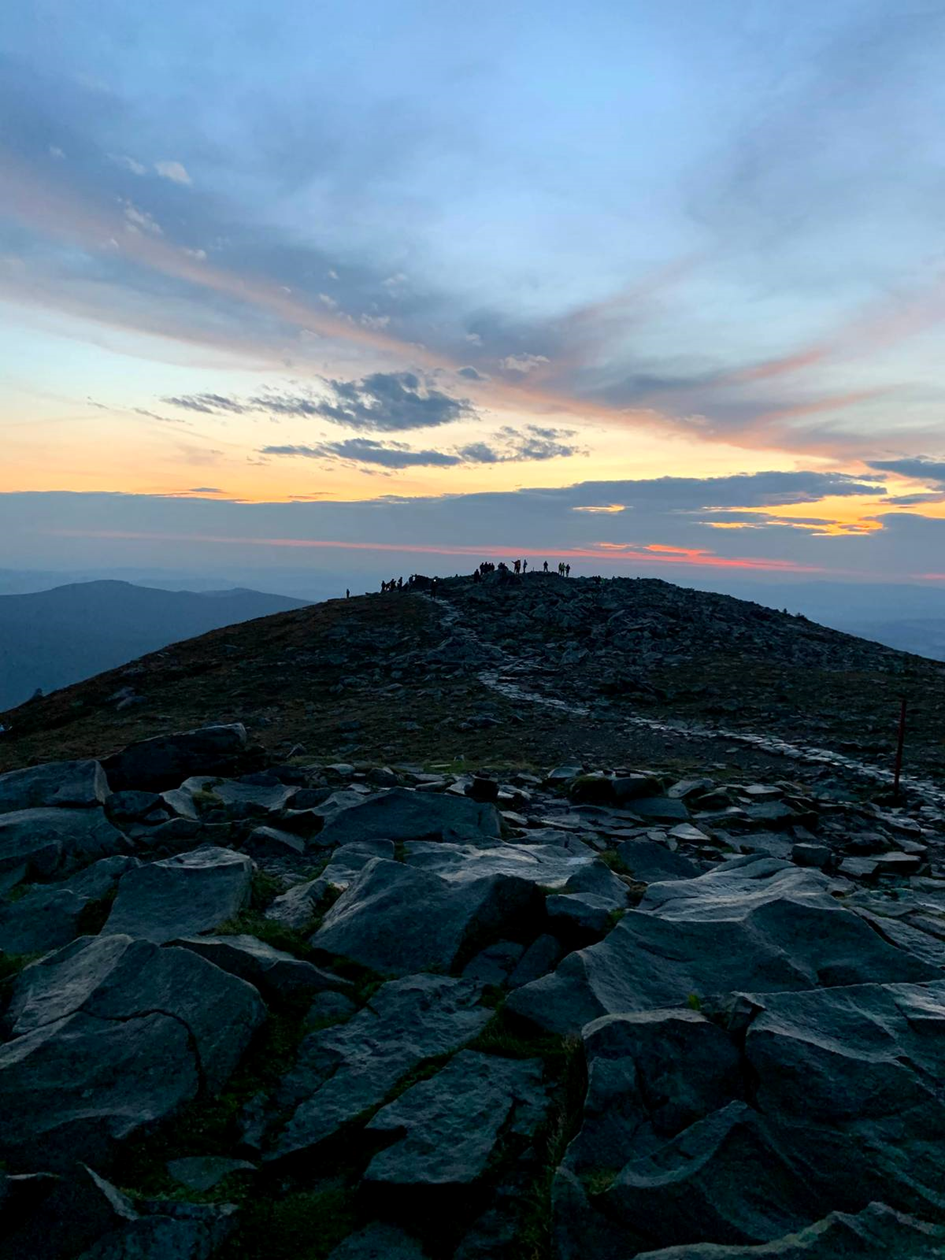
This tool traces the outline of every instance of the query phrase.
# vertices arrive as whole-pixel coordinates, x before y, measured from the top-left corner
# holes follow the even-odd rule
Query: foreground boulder
[[[15,955],[44,953],[67,944],[81,934],[83,921],[96,902],[106,905],[104,899],[114,892],[121,877],[128,871],[140,865],[138,859],[126,854],[101,859],[68,879],[49,885],[38,885],[17,900],[0,904],[0,951]]]
[[[396,788],[340,810],[329,817],[319,839],[320,844],[342,845],[357,841],[381,839],[396,841],[433,839],[461,842],[485,837],[497,839],[501,836],[501,818],[495,806],[463,796],[422,793]]]
[[[76,1158],[102,1165],[114,1157],[116,1145],[140,1128],[168,1116],[203,1090],[218,1091],[236,1066],[252,1034],[266,1016],[256,989],[184,949],[165,949],[121,935],[82,938],[22,971],[14,985],[6,1017],[12,1039],[0,1048],[0,1109],[5,1117],[0,1137],[0,1156],[28,1169],[67,1169]]]
[[[541,895],[534,883],[519,877],[499,874],[455,883],[402,864],[375,858],[370,861],[328,912],[311,942],[316,949],[354,961],[379,973],[389,975],[406,975],[433,967],[448,970],[495,940],[538,934],[533,929],[544,909]]]
[[[187,777],[199,775],[226,775],[235,770],[247,746],[247,734],[243,724],[236,723],[228,725],[209,726],[190,731],[155,737],[129,746],[105,760],[103,766],[114,791],[131,789],[159,791],[176,787]]]
[[[813,896],[790,897],[779,874],[786,863],[760,859],[774,865],[775,890],[759,876],[750,895],[736,896],[729,881],[717,879],[718,899],[706,892],[708,877],[651,886],[641,906],[652,896],[653,911],[629,910],[603,941],[565,957],[555,972],[520,988],[509,997],[508,1010],[551,1032],[572,1033],[602,1015],[697,1003],[746,989],[764,992],[799,990],[826,986],[935,980],[942,974],[939,968],[887,943],[858,917],[816,890]],[[819,873],[792,868],[797,879],[824,880]]]
[[[214,846],[206,846],[191,852],[143,865],[123,877],[105,929],[111,933],[122,933],[158,943],[212,931],[239,913],[249,901],[254,865],[248,856]]]
[[[581,1255],[605,1238],[641,1238],[654,1247],[691,1244],[758,1245],[807,1227],[834,1210],[856,1213],[881,1200],[898,1211],[939,1218],[945,1208],[939,1173],[939,1143],[945,1120],[940,1084],[945,1068],[945,980],[925,985],[868,985],[748,997],[737,1010],[733,1032],[750,1019],[743,1050],[720,1029],[690,1012],[666,1012],[596,1021],[583,1030],[590,1080],[583,1129],[570,1148],[558,1180],[557,1205],[565,1255]]]
[[[125,836],[108,822],[102,807],[85,809],[69,808],[33,808],[0,814],[0,886],[8,888],[30,877],[48,878],[61,871],[66,873],[98,858],[130,852],[131,846]]]
[[[463,1050],[438,1074],[415,1085],[375,1115],[366,1130],[398,1139],[372,1159],[364,1178],[366,1187],[455,1189],[472,1185],[483,1175],[500,1142],[501,1135],[509,1129],[519,1135],[533,1133],[544,1113],[546,1098],[542,1084],[543,1066],[541,1059],[511,1059]]]
[[[470,1041],[487,1024],[492,1012],[478,1003],[483,988],[470,981],[431,975],[416,975],[384,985],[365,1007],[347,1023],[314,1033],[303,1043],[295,1070],[285,1080],[280,1104],[295,1106],[291,1119],[278,1136],[269,1158],[279,1158],[313,1149],[367,1109],[378,1106],[393,1087],[422,1061],[448,1053]]]
[[[109,793],[109,785],[101,764],[93,760],[48,763],[13,771],[0,775],[0,813],[46,807],[91,807],[103,804]]]

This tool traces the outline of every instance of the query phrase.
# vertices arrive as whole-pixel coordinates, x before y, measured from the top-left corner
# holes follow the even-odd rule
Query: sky
[[[132,5],[123,0],[5,0],[0,35],[0,568],[155,567],[184,571],[315,567],[342,574],[471,569],[484,556],[568,559],[578,572],[921,583],[945,588],[945,129],[945,5],[935,2],[714,0],[447,4],[290,0]]]

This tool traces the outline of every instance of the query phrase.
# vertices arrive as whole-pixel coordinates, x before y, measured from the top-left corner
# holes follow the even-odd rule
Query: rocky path
[[[874,765],[816,746],[794,743],[767,735],[734,730],[687,721],[679,722],[634,715],[621,718],[626,729],[638,728],[686,739],[720,740],[808,765],[830,767],[873,784],[892,786],[895,774],[887,767]],[[503,656],[502,664],[481,671],[477,677],[485,687],[520,705],[534,705],[586,718],[592,711],[588,705],[548,694],[538,689],[544,670],[540,654],[517,657],[503,649],[491,648]],[[472,627],[464,624],[460,609],[443,599],[420,594],[420,598],[435,606],[450,637],[482,647],[481,638]],[[917,799],[939,808],[945,807],[945,791],[938,783],[903,774],[901,780],[902,788]],[[555,685],[561,687],[560,675]]]

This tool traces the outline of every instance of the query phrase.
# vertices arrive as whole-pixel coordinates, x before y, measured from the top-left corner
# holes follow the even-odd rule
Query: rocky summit
[[[4,715],[0,783],[0,1257],[46,1260],[689,1260],[930,1259],[945,1255],[945,787],[941,775],[941,667],[750,605],[654,583],[601,583],[495,573],[478,583],[464,578],[295,612],[197,639]],[[902,694],[910,707],[907,773],[898,796],[890,788],[891,711]],[[141,695],[141,704],[118,709],[119,681]]]

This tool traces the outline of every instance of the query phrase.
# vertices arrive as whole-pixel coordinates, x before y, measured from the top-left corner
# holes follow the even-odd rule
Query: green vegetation
[[[219,1260],[316,1260],[323,1260],[358,1224],[354,1208],[355,1191],[343,1185],[322,1189],[296,1191],[279,1200],[256,1196],[245,1205],[237,1232],[219,1253]]]
[[[0,952],[0,984],[4,984],[10,981],[27,966],[42,956],[42,953],[30,953],[18,955]]]

